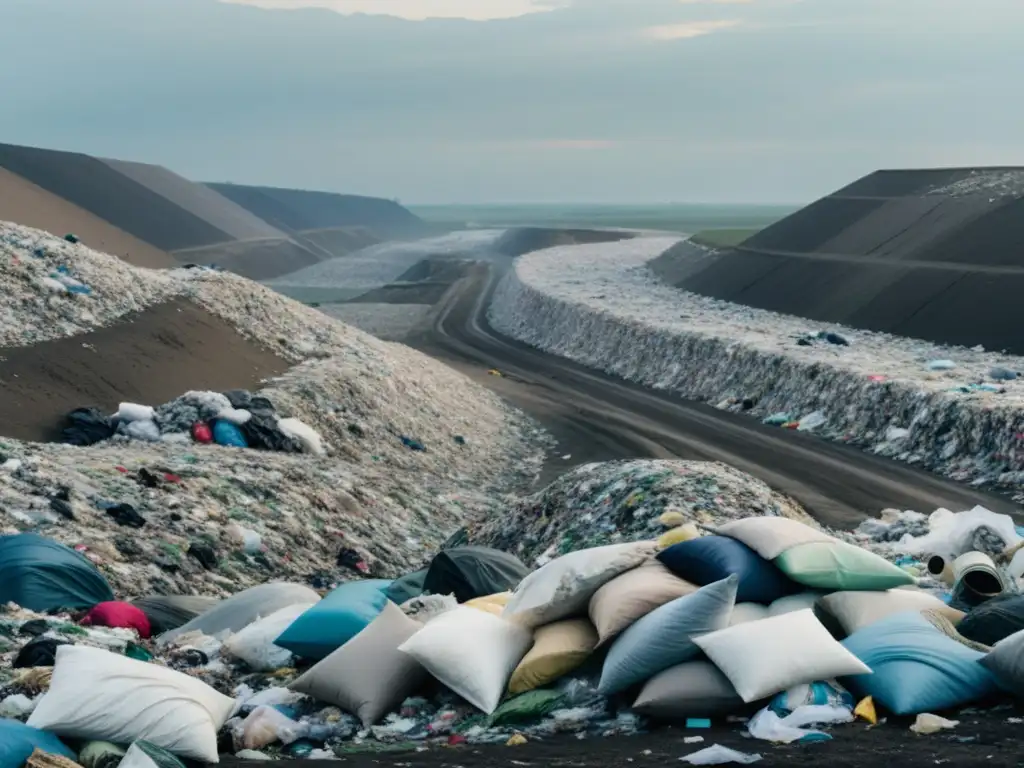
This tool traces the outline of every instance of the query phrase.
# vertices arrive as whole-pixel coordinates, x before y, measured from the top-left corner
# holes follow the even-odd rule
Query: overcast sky
[[[396,197],[405,202],[803,202],[879,167],[1024,163],[1021,37],[1024,27],[1023,0],[201,0],[0,0],[0,140],[163,164],[191,178],[323,189]]]

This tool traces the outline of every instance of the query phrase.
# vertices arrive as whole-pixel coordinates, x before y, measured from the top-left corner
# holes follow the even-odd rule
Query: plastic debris
[[[506,745],[509,746],[517,746],[525,744],[528,742],[527,738],[520,733],[516,733],[507,740]]]
[[[806,742],[828,740],[833,737],[825,732],[804,729],[809,725],[848,723],[855,719],[850,709],[841,706],[819,705],[805,705],[798,708],[785,717],[781,717],[769,707],[758,712],[748,723],[748,732],[755,738],[779,743]]]
[[[876,725],[878,721],[877,713],[872,696],[867,696],[859,701],[853,711],[854,715],[866,721],[872,725]]]
[[[729,408],[781,426],[828,403],[843,403],[814,434],[892,457],[961,481],[1009,491],[1019,503],[1024,501],[1024,455],[1018,417],[1024,399],[1021,381],[1005,381],[998,392],[975,386],[951,392],[949,376],[927,371],[925,361],[955,358],[958,372],[979,381],[994,367],[1024,371],[1023,358],[1001,353],[948,347],[882,333],[836,328],[851,344],[842,348],[815,340],[796,346],[792,340],[807,335],[806,320],[683,292],[663,282],[647,265],[673,245],[699,259],[706,253],[698,246],[661,237],[646,237],[614,243],[557,247],[522,255],[496,289],[489,311],[490,324],[498,331],[543,350],[674,395],[711,404],[734,398]],[[891,444],[884,437],[895,413],[911,432],[907,439]],[[869,376],[883,377],[885,384],[870,383]],[[567,343],[565,327],[577,329]]]
[[[943,730],[951,729],[959,725],[959,721],[955,720],[949,720],[940,716],[930,713],[922,713],[917,715],[914,723],[910,726],[910,730],[916,733],[924,735],[933,734]]]
[[[716,744],[680,758],[681,761],[694,765],[717,765],[733,763],[744,764],[751,764],[762,760],[762,755],[758,753],[745,753]]]

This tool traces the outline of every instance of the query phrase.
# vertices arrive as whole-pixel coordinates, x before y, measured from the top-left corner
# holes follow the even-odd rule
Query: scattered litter
[[[910,730],[916,733],[925,735],[936,733],[940,731],[954,728],[959,725],[959,721],[955,720],[950,720],[934,714],[928,713],[922,713],[917,715],[914,723],[910,726]]]
[[[942,371],[951,370],[957,367],[957,365],[954,361],[947,359],[935,359],[927,362],[926,366],[929,371]]]
[[[745,753],[716,744],[680,758],[681,761],[694,765],[718,765],[731,763],[750,764],[760,761],[763,755],[757,753]]]

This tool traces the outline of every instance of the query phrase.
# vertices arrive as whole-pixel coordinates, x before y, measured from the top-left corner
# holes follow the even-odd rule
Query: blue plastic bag
[[[804,589],[792,581],[770,562],[762,558],[752,549],[732,538],[721,536],[706,536],[671,545],[656,556],[663,564],[681,578],[703,587],[737,573],[739,580],[736,603],[751,602],[769,604],[782,597],[799,592]]]
[[[240,428],[236,425],[228,421],[218,419],[213,422],[212,431],[213,438],[216,444],[224,446],[247,448],[248,444],[246,439]]]
[[[986,655],[947,637],[917,611],[892,615],[859,630],[841,643],[871,669],[874,674],[852,676],[843,681],[861,695],[869,695],[896,715],[911,715],[963,706],[991,694],[997,690],[995,679],[978,661]]]
[[[701,655],[701,649],[692,641],[693,637],[726,628],[732,615],[738,581],[736,575],[707,586],[691,594],[677,598],[657,608],[628,627],[612,644],[604,663],[598,689],[604,695],[615,694],[647,680],[662,671]]]
[[[77,761],[77,755],[61,742],[58,737],[50,733],[30,727],[18,721],[9,719],[0,719],[0,768],[21,768],[36,748],[48,753],[62,756]]]
[[[340,585],[319,602],[301,615],[274,641],[275,645],[285,648],[306,659],[321,660],[360,632],[380,614],[388,600],[386,592],[392,581],[376,579],[350,582]]]

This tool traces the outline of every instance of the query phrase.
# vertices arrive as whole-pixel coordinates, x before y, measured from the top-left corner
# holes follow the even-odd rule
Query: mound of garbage
[[[253,391],[186,392],[171,402],[128,402],[102,409],[86,401],[68,417],[65,445],[0,439],[0,533],[36,532],[79,550],[103,569],[120,596],[153,593],[223,595],[275,578],[334,583],[347,572],[394,575],[416,564],[468,519],[490,513],[501,495],[535,476],[542,457],[538,429],[492,394],[447,367],[409,348],[384,343],[238,276],[201,268],[158,272],[133,268],[115,258],[35,230],[2,224],[5,344],[32,346],[41,327],[51,336],[73,334],[87,344],[90,330],[117,323],[136,310],[171,295],[199,306],[294,366]],[[40,281],[63,265],[70,277],[91,288],[89,293],[52,292]]]
[[[789,517],[813,526],[817,525],[797,503],[753,477],[722,463],[675,460],[637,460],[585,464],[566,473],[537,494],[516,500],[504,514],[480,521],[473,536],[489,545],[513,552],[527,562],[545,562],[552,557],[582,548],[616,543],[648,537],[673,536],[665,531],[666,520],[691,530],[694,525],[713,526],[752,514]]]
[[[165,768],[177,768],[185,758],[216,763],[224,754],[253,759],[342,757],[357,751],[492,743],[519,744],[566,734],[598,736],[637,733],[665,721],[707,728],[714,717],[744,722],[751,738],[777,744],[853,737],[840,726],[860,720],[883,727],[885,714],[917,717],[912,730],[928,734],[957,725],[935,713],[1024,691],[1024,596],[983,601],[966,613],[947,605],[952,595],[880,555],[790,517],[768,514],[716,518],[716,528],[678,532],[679,522],[707,519],[698,505],[661,514],[661,543],[642,538],[568,551],[531,570],[513,555],[454,537],[419,570],[397,579],[357,579],[329,588],[277,581],[235,592],[221,601],[167,594],[120,602],[94,565],[80,553],[29,533],[0,540],[0,768],[22,768],[38,750],[86,765],[139,765],[140,755]],[[983,626],[995,648],[966,634]]]
[[[1024,501],[1024,459],[1019,414],[1024,402],[1024,359],[979,348],[968,349],[840,327],[815,329],[805,320],[682,292],[660,282],[646,265],[677,241],[666,238],[640,238],[618,243],[558,247],[521,256],[494,294],[489,316],[494,329],[539,348],[633,381],[760,418],[771,424],[807,431],[924,467],[957,480],[1003,489]],[[694,256],[693,269],[700,269],[700,259]]]

